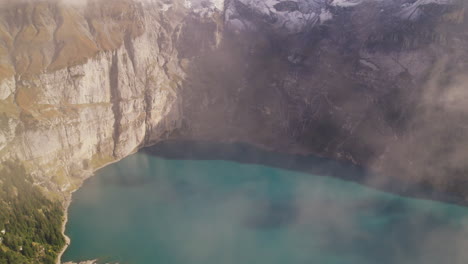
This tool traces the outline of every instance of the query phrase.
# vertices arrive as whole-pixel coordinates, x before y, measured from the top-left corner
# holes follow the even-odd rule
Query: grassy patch
[[[94,154],[89,163],[89,167],[92,169],[96,169],[101,167],[114,161],[115,161],[115,158],[112,156],[110,155]]]

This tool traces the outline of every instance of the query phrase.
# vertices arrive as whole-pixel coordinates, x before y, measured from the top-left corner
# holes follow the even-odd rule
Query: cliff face
[[[465,107],[467,61],[467,34],[466,3],[453,1],[276,1],[233,0],[225,3],[224,31],[222,40],[215,50],[199,51],[188,68],[183,91],[184,134],[196,139],[244,141],[286,152],[312,153],[361,165],[375,173],[372,178],[362,179],[363,183],[408,194],[415,194],[423,190],[422,196],[466,203],[467,199],[466,154],[467,131],[463,120],[467,117]],[[190,58],[190,53],[179,53]],[[193,47],[204,46],[198,42]]]
[[[4,36],[2,46],[9,56],[2,56],[4,73],[1,77],[0,96],[0,160],[20,160],[34,177],[36,183],[53,191],[69,191],[75,188],[83,176],[100,166],[128,155],[144,145],[163,138],[166,133],[179,125],[178,90],[183,74],[177,59],[177,50],[173,48],[173,39],[177,34],[181,14],[176,10],[165,15],[174,17],[169,20],[162,17],[159,5],[144,10],[141,4],[125,1],[108,3],[101,1],[84,6],[70,6],[59,3],[45,2],[2,5],[0,18]]]
[[[465,184],[463,158],[452,159],[447,169],[447,157],[465,157],[463,150],[465,140],[463,120],[468,112],[463,107],[467,52],[466,48],[468,21],[465,17],[465,3],[453,1],[267,1],[245,0],[215,1],[110,1],[100,0],[81,5],[70,5],[52,1],[22,2],[6,1],[0,9],[0,160],[16,160],[25,165],[37,184],[49,190],[67,193],[75,188],[89,172],[109,162],[120,159],[142,147],[167,138],[202,139],[220,141],[242,141],[285,152],[311,153],[352,162],[374,170],[385,176],[369,183],[376,184],[398,181],[409,184],[424,184],[429,189],[452,194],[463,200],[468,197],[466,191],[452,187]],[[456,136],[457,140],[441,140],[441,136],[449,138]],[[431,126],[432,122],[445,125]]]

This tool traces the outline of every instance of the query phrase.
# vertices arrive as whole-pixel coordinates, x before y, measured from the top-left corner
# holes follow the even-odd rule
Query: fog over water
[[[124,263],[218,263],[402,263],[415,264],[466,263],[468,243],[468,208],[436,202],[406,198],[378,191],[344,180],[260,165],[220,160],[185,160],[165,159],[145,152],[136,154],[101,170],[76,193],[69,214],[70,218],[66,232],[73,240],[63,259],[76,261],[100,258],[104,261]],[[237,154],[252,157],[260,154],[250,150]],[[335,163],[342,171],[348,166]],[[197,153],[187,153],[187,157],[195,158]],[[359,172],[350,167],[349,174]],[[326,163],[317,162],[318,169]]]

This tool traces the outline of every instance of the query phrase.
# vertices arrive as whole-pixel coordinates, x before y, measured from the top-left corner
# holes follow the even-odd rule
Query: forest
[[[13,162],[5,164],[2,164],[0,170],[0,264],[29,264],[37,263],[54,264],[58,253],[65,244],[65,240],[61,233],[61,225],[64,217],[61,203],[58,201],[52,201],[46,197],[39,187],[35,186],[23,167]]]

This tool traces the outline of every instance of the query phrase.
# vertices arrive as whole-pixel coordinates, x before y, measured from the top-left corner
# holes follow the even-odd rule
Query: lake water
[[[73,195],[66,232],[73,242],[63,256],[62,261],[77,261],[99,259],[103,262],[138,264],[315,264],[464,264],[468,263],[468,208],[437,202],[406,198],[375,190],[341,179],[282,169],[276,167],[220,160],[176,160],[166,159],[147,153],[138,153],[101,170]]]

